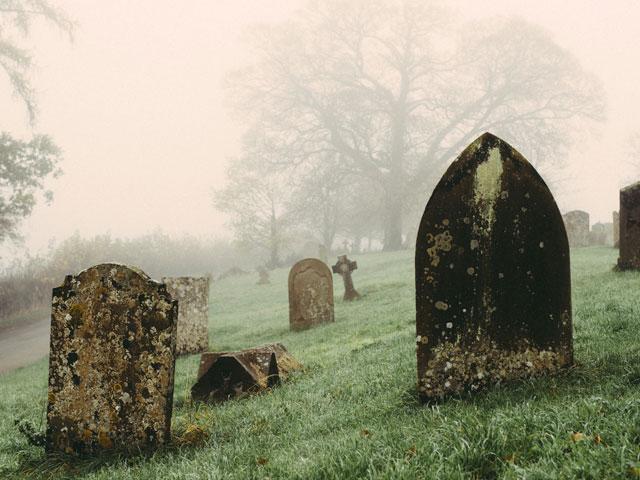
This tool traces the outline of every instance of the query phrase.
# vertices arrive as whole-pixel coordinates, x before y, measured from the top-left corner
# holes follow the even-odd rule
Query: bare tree
[[[239,242],[246,247],[259,251],[267,258],[267,266],[274,268],[281,264],[282,254],[282,249],[287,242],[285,206],[288,198],[287,190],[284,185],[285,180],[279,175],[265,171],[254,160],[242,158],[232,162],[227,170],[228,183],[225,188],[214,192],[214,206],[219,210],[230,215],[229,224]]]
[[[600,83],[583,71],[573,57],[554,43],[544,31],[520,20],[503,20],[463,26],[461,35],[448,14],[429,1],[338,0],[310,3],[295,19],[281,26],[259,29],[255,39],[260,61],[230,76],[229,84],[235,90],[238,112],[251,119],[276,153],[274,167],[290,168],[320,162],[328,155],[336,155],[344,173],[358,175],[376,184],[384,196],[384,248],[389,251],[402,247],[403,215],[408,202],[412,202],[438,178],[445,165],[474,138],[487,129],[506,138],[540,161],[557,160],[571,143],[571,122],[601,117],[603,107]]]

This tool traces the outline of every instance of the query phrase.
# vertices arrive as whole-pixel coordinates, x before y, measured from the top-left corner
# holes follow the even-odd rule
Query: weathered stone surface
[[[619,214],[616,210],[612,213],[613,221],[613,244],[615,248],[619,248],[620,228],[620,221]]]
[[[568,238],[570,248],[584,247],[589,245],[589,225],[590,227],[589,215],[587,212],[579,210],[575,210],[566,213],[563,218]]]
[[[208,350],[209,296],[210,279],[206,277],[163,277],[162,282],[166,284],[167,289],[173,299],[179,301],[179,309],[177,329],[176,354],[202,353]]]
[[[620,190],[619,248],[620,252],[617,267],[621,270],[635,270],[640,269],[640,182],[639,182]]]
[[[125,450],[150,447],[169,441],[173,394],[177,314],[178,304],[172,299],[165,286],[152,280],[141,271],[117,264],[101,264],[67,277],[61,286],[53,289],[51,324],[46,450],[80,454],[112,449]]]
[[[322,323],[334,322],[333,282],[331,272],[326,264],[317,259],[308,258],[298,262],[291,268],[288,279],[290,329],[295,331],[303,330]]]
[[[448,169],[431,196],[422,218],[417,239],[415,267],[416,280],[418,389],[422,401],[475,390],[505,381],[554,372],[572,363],[572,340],[570,278],[568,241],[560,213],[550,192],[542,179],[525,158],[509,145],[487,132],[471,144]]]
[[[590,245],[595,246],[613,246],[613,223],[604,223],[598,222],[592,226],[589,236],[589,241]]]
[[[196,384],[191,388],[192,399],[196,401],[215,402],[220,402],[235,398],[240,398],[274,386],[287,379],[290,374],[302,368],[301,364],[291,356],[282,344],[276,343],[234,352],[210,352],[202,354]]]
[[[336,264],[331,267],[334,274],[342,275],[345,291],[343,298],[344,301],[350,301],[359,299],[361,294],[355,289],[352,278],[352,272],[357,269],[357,262],[349,260],[346,255],[338,256],[338,260]]]

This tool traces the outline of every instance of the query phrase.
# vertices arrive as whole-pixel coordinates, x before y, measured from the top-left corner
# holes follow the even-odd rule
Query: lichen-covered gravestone
[[[620,190],[619,238],[619,244],[620,252],[617,267],[621,270],[636,270],[640,269],[640,182],[639,182]]]
[[[589,245],[589,228],[590,224],[589,215],[587,212],[579,210],[575,210],[566,213],[563,217],[570,247],[572,248],[579,247],[584,247]]]
[[[290,270],[288,281],[290,329],[295,331],[307,329],[315,325],[334,321],[334,308],[332,275],[327,265],[318,259],[308,258],[296,263]]]
[[[567,238],[561,215],[550,192],[542,179],[524,157],[501,139],[486,133],[471,144],[448,169],[431,196],[422,218],[417,239],[415,266],[416,280],[418,389],[423,401],[474,390],[504,381],[554,372],[572,363],[572,338],[569,252]]]
[[[113,449],[120,450],[143,449],[167,442],[170,437],[175,358],[177,302],[173,301],[164,284],[153,281],[141,271],[117,264],[101,264],[67,277],[61,286],[53,289],[51,325],[46,445],[48,451],[81,454]]]
[[[176,354],[202,353],[208,350],[209,292],[209,277],[164,277],[162,281],[166,286],[173,299],[178,301],[179,309],[177,329]]]

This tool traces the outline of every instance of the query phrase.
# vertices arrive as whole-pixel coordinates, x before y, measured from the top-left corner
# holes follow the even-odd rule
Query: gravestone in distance
[[[464,150],[443,176],[427,204],[418,233],[415,262],[418,389],[423,401],[474,390],[513,379],[552,373],[572,363],[572,322],[568,241],[561,215],[550,192],[542,179],[525,158],[505,142],[486,132]]]
[[[343,298],[344,301],[350,301],[359,299],[360,295],[356,290],[354,286],[351,274],[351,272],[357,269],[357,262],[349,260],[346,255],[339,256],[336,264],[331,267],[334,274],[342,275],[345,291]]]
[[[264,285],[272,283],[270,281],[269,274],[268,270],[263,267],[258,268],[259,279],[256,285]]]
[[[615,248],[619,248],[620,228],[620,221],[619,214],[616,210],[612,213],[613,221],[613,245]]]
[[[566,213],[563,217],[570,247],[572,248],[589,246],[589,224],[590,226],[589,215],[587,212],[579,210],[575,210]]]
[[[141,271],[117,264],[101,264],[67,277],[61,286],[53,289],[50,347],[46,445],[47,451],[81,454],[113,449],[121,450],[142,449],[167,442],[170,438],[176,340],[177,302],[173,301],[165,286],[152,280]]]
[[[331,271],[322,261],[312,258],[308,258],[298,262],[291,268],[288,279],[289,307],[290,328],[295,331],[303,330],[322,323],[334,322],[333,284]]]
[[[210,279],[206,277],[188,277],[163,277],[162,281],[173,299],[179,302],[179,307],[177,327],[176,355],[207,352],[209,339],[208,331],[209,313],[209,293]]]
[[[620,251],[617,266],[618,270],[636,270],[640,269],[640,182],[639,182],[620,190],[619,239],[619,245]]]
[[[610,223],[604,223],[598,222],[593,225],[590,232],[589,237],[589,241],[590,245],[595,246],[603,246],[607,245],[612,246],[613,244],[613,225]]]

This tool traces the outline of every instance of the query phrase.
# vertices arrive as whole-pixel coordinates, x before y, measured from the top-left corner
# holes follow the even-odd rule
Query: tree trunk
[[[386,212],[384,228],[384,240],[383,251],[394,251],[402,249],[402,218],[403,210],[402,199],[398,196],[387,199],[385,207],[386,207]]]

